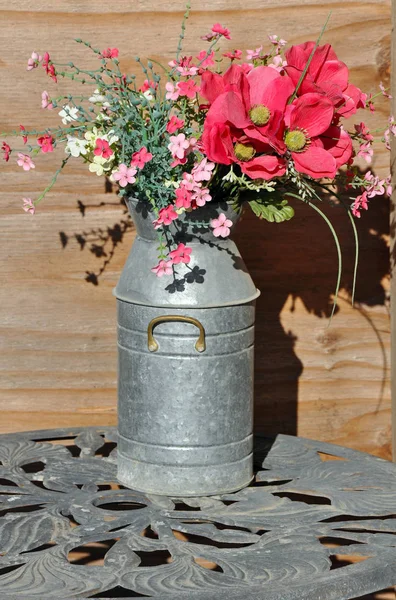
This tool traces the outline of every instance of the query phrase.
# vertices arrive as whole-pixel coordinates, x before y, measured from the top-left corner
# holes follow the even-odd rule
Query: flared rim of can
[[[246,298],[236,299],[228,302],[220,303],[198,303],[194,304],[169,302],[169,303],[160,302],[156,303],[147,299],[143,301],[141,298],[136,297],[132,294],[127,296],[119,293],[117,293],[117,286],[112,291],[113,295],[119,300],[127,303],[161,308],[165,308],[182,309],[186,308],[190,309],[219,308],[230,306],[235,306],[247,304],[256,300],[261,295],[261,291],[256,288],[256,293]]]

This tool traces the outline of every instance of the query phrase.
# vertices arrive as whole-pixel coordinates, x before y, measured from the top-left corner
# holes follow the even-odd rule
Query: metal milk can
[[[137,230],[137,235],[115,291],[118,308],[118,479],[124,485],[146,493],[174,496],[199,496],[232,492],[245,486],[252,480],[253,376],[253,358],[255,299],[259,295],[232,239],[215,238],[210,228],[202,226],[223,212],[235,223],[237,215],[227,203],[210,203],[198,210],[183,214],[171,227],[177,227],[177,240],[192,247],[191,263],[177,266],[177,275],[158,278],[150,270],[157,262],[158,237],[152,223],[155,217],[143,202],[128,198],[127,203]]]

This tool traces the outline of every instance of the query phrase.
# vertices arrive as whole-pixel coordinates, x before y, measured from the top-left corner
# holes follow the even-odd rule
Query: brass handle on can
[[[149,324],[147,332],[148,336],[148,348],[150,352],[156,352],[159,348],[159,346],[153,335],[153,328],[159,323],[169,321],[178,321],[192,324],[196,326],[199,330],[199,337],[195,345],[195,349],[199,352],[204,352],[206,348],[205,339],[205,331],[203,325],[196,318],[174,315],[164,315],[152,319]]]

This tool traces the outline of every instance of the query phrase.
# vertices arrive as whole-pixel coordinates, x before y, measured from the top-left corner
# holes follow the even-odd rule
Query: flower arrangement
[[[59,174],[69,161],[82,159],[93,174],[106,177],[119,185],[119,195],[138,198],[154,213],[153,225],[158,235],[158,264],[152,267],[152,273],[158,277],[174,275],[182,264],[187,268],[192,258],[192,249],[177,240],[173,232],[182,213],[196,211],[208,203],[228,200],[237,212],[246,203],[260,219],[278,223],[294,217],[293,201],[298,200],[308,203],[326,219],[333,233],[341,262],[339,243],[330,222],[318,206],[322,193],[343,203],[341,196],[347,190],[358,190],[346,207],[357,239],[353,216],[358,217],[374,196],[391,192],[390,177],[381,180],[369,171],[362,177],[355,161],[360,157],[371,164],[374,138],[363,121],[348,132],[344,121],[361,109],[374,111],[374,96],[366,94],[349,82],[348,67],[339,60],[331,45],[310,41],[286,49],[287,42],[275,35],[269,35],[269,49],[261,47],[248,51],[244,62],[241,50],[222,52],[221,41],[231,39],[230,31],[217,22],[202,39],[209,45],[196,56],[182,55],[182,42],[189,10],[187,6],[176,56],[165,66],[150,60],[145,63],[135,58],[145,78],[138,87],[136,75],[121,73],[118,48],[97,49],[81,39],[76,39],[98,57],[98,69],[85,70],[72,63],[60,65],[46,52],[42,55],[33,51],[26,68],[31,71],[41,67],[53,82],[63,76],[80,81],[84,88],[92,86],[89,92],[77,97],[42,93],[41,105],[46,111],[61,108],[59,114],[62,124],[55,128],[29,132],[21,125],[17,132],[23,142],[23,148],[11,147],[5,140],[1,146],[6,162],[16,153],[18,165],[25,171],[34,169],[36,156],[50,153],[58,146],[64,146],[65,157],[49,185],[37,199],[23,198],[23,209],[33,215],[38,204],[55,183]],[[211,229],[215,237],[226,238],[233,223],[221,212],[207,223],[196,220],[198,226]],[[390,134],[396,135],[396,123],[392,116],[382,140],[389,149]],[[378,95],[390,96],[382,84]]]

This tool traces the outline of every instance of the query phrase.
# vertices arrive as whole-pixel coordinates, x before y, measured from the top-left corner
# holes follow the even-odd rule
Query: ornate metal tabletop
[[[355,598],[396,584],[396,466],[378,458],[330,444],[281,435],[274,440],[256,439],[257,474],[254,482],[247,489],[221,496],[193,498],[149,496],[123,487],[116,480],[116,430],[112,428],[80,428],[0,435],[0,600],[10,599],[147,597],[168,600],[345,600]]]

